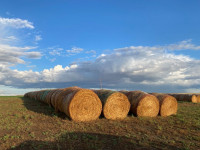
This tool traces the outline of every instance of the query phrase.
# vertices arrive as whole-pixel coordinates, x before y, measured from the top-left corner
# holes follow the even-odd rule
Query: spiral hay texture
[[[152,95],[156,96],[158,98],[160,106],[160,110],[159,112],[160,116],[169,116],[177,113],[178,105],[177,100],[172,96],[166,94],[152,93]]]
[[[198,95],[197,98],[197,103],[200,103],[200,95]]]
[[[64,112],[68,117],[75,121],[90,121],[95,120],[100,116],[102,109],[102,104],[100,100],[96,94],[91,90],[87,89],[82,89],[78,87],[72,87],[64,89],[46,90],[38,91],[26,93],[24,96],[29,98],[36,99],[40,101],[44,102],[54,107],[56,111]]]
[[[100,116],[102,109],[102,104],[100,100],[96,94],[92,91],[88,89],[83,89],[76,87],[72,87],[63,90],[58,97],[58,102],[57,100],[56,106],[59,111],[63,112],[69,116],[72,120],[77,121],[88,121],[95,120]]]
[[[130,109],[130,103],[127,97],[127,96],[122,93],[109,90],[94,90],[94,91],[99,97],[103,105],[103,107],[102,112],[105,118],[113,120],[122,119],[124,119],[127,115]]]
[[[131,108],[130,110],[134,115],[139,116],[143,116],[154,117],[158,115],[159,111],[159,103],[158,99],[154,96],[144,92],[140,91],[131,91],[126,94],[131,104]]]
[[[168,94],[176,98],[178,100],[176,101],[181,101],[190,102],[197,103],[198,99],[196,95],[194,94]]]

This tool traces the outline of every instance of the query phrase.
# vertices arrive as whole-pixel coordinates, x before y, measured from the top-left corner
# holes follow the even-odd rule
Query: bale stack
[[[158,98],[160,106],[160,110],[159,112],[160,116],[169,116],[177,113],[178,105],[177,100],[172,96],[165,94],[156,93],[152,93],[152,95],[156,96]]]
[[[158,115],[159,111],[159,102],[157,98],[153,95],[151,95],[147,93],[140,91],[131,91],[126,94],[131,104],[131,108],[130,110],[134,115],[139,116],[143,116],[154,117]]]
[[[197,103],[198,99],[197,101],[197,96],[194,94],[168,94],[176,98],[178,100],[176,101],[181,101],[190,102]]]
[[[127,115],[130,109],[130,103],[126,95],[122,93],[114,91],[108,90],[93,90],[99,97],[102,103],[103,107],[102,112],[105,118],[113,120],[120,119],[124,119]]]
[[[55,106],[59,111],[63,112],[69,116],[72,120],[77,121],[88,121],[95,120],[100,116],[102,109],[102,104],[100,100],[96,94],[91,90],[87,89],[82,89],[78,87],[70,87],[63,90],[62,91],[59,95]]]

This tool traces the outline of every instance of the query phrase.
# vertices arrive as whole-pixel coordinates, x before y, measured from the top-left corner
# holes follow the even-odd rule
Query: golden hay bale
[[[62,89],[59,89],[55,90],[55,91],[52,95],[50,102],[53,107],[55,108],[56,112],[57,112],[56,108],[55,107],[57,99],[57,93],[58,95],[61,91],[62,93]]]
[[[130,111],[137,116],[143,116],[154,117],[158,115],[159,111],[159,103],[158,99],[154,96],[144,92],[140,91],[130,91],[130,92],[126,94],[131,104],[131,108]]]
[[[200,103],[200,95],[197,95],[197,103]]]
[[[60,106],[56,106],[59,111],[63,112],[74,121],[88,121],[95,120],[100,116],[102,109],[102,104],[100,100],[96,94],[91,90],[87,89],[83,89],[76,87],[71,87],[64,90],[60,93],[59,99],[59,103],[56,104]]]
[[[57,95],[56,93],[55,100],[56,98],[55,105],[55,110],[57,111],[62,109],[62,103],[63,99],[67,96],[66,95],[70,94],[73,90],[80,89],[79,87],[75,86],[74,87],[70,87],[62,89],[61,90]]]
[[[127,115],[130,109],[130,103],[126,95],[122,93],[109,90],[94,90],[94,91],[99,97],[103,105],[103,109],[102,111],[105,118],[114,120],[119,119],[124,119]]]
[[[197,96],[193,94],[168,94],[176,98],[178,100],[176,101],[181,101],[190,102],[197,103]]]
[[[52,94],[57,90],[55,89],[51,90],[47,95],[45,101],[47,104],[51,105],[51,100]]]
[[[198,96],[194,95],[192,95],[191,100],[192,103],[198,103]]]
[[[176,114],[177,113],[178,105],[177,100],[172,96],[166,94],[152,93],[152,95],[156,96],[158,98],[160,105],[160,110],[159,112],[160,116],[169,116],[173,114]]]

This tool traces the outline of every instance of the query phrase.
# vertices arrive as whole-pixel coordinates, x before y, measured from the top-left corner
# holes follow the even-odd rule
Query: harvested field
[[[49,149],[47,150],[78,149],[87,149],[91,150],[96,149],[105,149],[110,150],[114,149],[118,150],[139,149],[147,149],[145,150],[154,149],[167,149],[182,150],[187,149],[194,150],[198,150],[200,146],[200,104],[197,104],[189,102],[178,102],[179,107],[176,115],[165,117],[158,116],[153,118],[149,117],[137,117],[130,115],[123,120],[110,120],[103,118],[95,120],[97,121],[85,122],[77,122],[71,121],[64,113],[55,113],[54,109],[44,103],[26,98],[20,97],[0,97],[0,146],[1,150],[42,150]]]

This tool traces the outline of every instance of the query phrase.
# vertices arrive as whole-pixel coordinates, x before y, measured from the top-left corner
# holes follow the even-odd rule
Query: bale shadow
[[[70,120],[70,118],[65,114],[61,112],[55,112],[54,108],[51,106],[47,104],[40,101],[27,98],[23,97],[21,97],[21,99],[23,102],[23,104],[28,110],[39,113],[49,116],[55,116],[59,117],[63,119],[67,119]]]
[[[101,150],[130,150],[128,149],[135,150],[143,150],[156,149],[154,150],[161,149],[172,149],[177,150],[179,148],[169,145],[167,145],[163,143],[150,143],[147,145],[148,143],[142,143],[136,140],[132,141],[129,138],[117,136],[103,134],[89,133],[73,132],[69,132],[71,133],[66,133],[62,135],[56,140],[52,142],[53,141],[36,141],[38,140],[26,141],[24,142],[15,147],[14,147],[9,150],[96,150],[94,149]],[[155,146],[157,145],[158,147]]]

